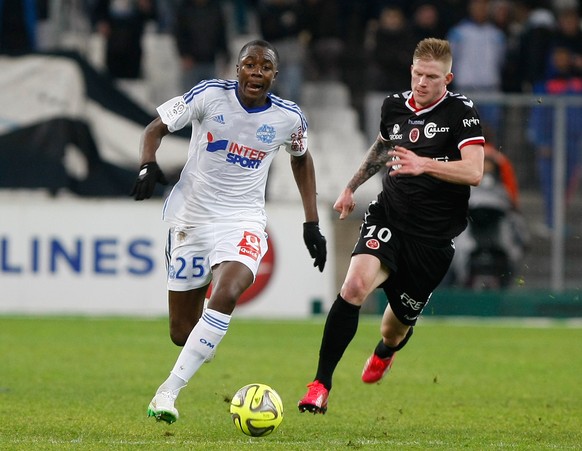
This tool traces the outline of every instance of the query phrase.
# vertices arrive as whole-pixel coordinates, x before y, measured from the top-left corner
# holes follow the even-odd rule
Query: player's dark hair
[[[279,55],[277,50],[272,44],[267,41],[261,39],[257,39],[249,42],[244,45],[241,49],[238,56],[238,61],[240,62],[243,56],[250,47],[257,46],[265,48],[270,50],[274,52],[275,58],[275,64],[278,65],[279,63]]]

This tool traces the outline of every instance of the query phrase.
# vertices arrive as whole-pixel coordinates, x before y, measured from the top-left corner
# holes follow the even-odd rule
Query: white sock
[[[175,395],[177,396],[182,388],[186,386],[187,382],[182,379],[174,374],[170,373],[169,377],[161,384],[156,393],[171,391]]]
[[[227,331],[230,322],[231,316],[219,312],[211,309],[206,309],[195,327],[190,334],[172,370],[167,382],[172,379],[174,387],[182,381],[184,386],[196,372],[208,357],[218,345]],[[179,380],[173,379],[171,375],[178,377]]]

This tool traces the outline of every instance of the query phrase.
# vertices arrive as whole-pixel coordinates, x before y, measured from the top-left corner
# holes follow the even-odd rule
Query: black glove
[[[311,257],[315,259],[313,266],[318,268],[322,273],[325,265],[327,256],[326,241],[325,237],[321,233],[317,222],[306,222],[302,225],[304,229],[303,234],[303,238]]]
[[[141,200],[150,198],[153,194],[157,182],[163,185],[169,184],[157,163],[154,161],[143,164],[140,168],[140,171],[136,181],[130,194],[136,200]]]

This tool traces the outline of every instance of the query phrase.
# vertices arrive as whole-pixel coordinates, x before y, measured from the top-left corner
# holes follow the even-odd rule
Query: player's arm
[[[296,183],[301,197],[305,215],[305,222],[319,222],[316,198],[316,180],[313,159],[309,151],[299,156],[291,155],[291,166]]]
[[[142,135],[140,143],[140,165],[157,160],[156,159],[156,153],[160,146],[163,137],[169,133],[167,125],[163,123],[160,117],[158,116],[146,126]]]
[[[141,200],[149,198],[153,195],[156,183],[160,183],[164,185],[168,183],[163,173],[157,164],[156,159],[156,153],[160,146],[163,137],[169,133],[167,125],[163,123],[159,116],[146,126],[142,135],[140,143],[140,170],[130,195],[137,200]]]
[[[397,176],[401,175],[414,176],[425,174],[450,183],[477,186],[481,181],[483,175],[484,157],[484,149],[482,144],[472,144],[464,146],[461,150],[461,160],[453,161],[443,161],[437,160],[427,157],[418,156],[415,152],[400,146],[396,146],[389,154],[394,159],[386,165],[391,167],[390,176]]]
[[[323,271],[326,261],[327,256],[326,241],[319,228],[319,223],[316,194],[316,182],[314,165],[312,157],[308,150],[300,156],[291,155],[291,166],[293,173],[302,201],[305,217],[303,237],[305,243],[312,258],[314,258],[314,266]]]
[[[380,134],[379,134],[376,140],[369,149],[359,168],[340,195],[334,204],[334,209],[340,213],[340,220],[344,219],[353,211],[355,204],[353,196],[357,188],[382,169],[390,159],[389,151],[393,148],[392,142],[384,140]]]

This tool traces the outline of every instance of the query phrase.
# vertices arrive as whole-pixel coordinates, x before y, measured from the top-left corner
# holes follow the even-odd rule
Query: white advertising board
[[[160,220],[162,200],[138,202],[131,200],[108,200],[50,197],[15,192],[13,196],[4,192],[0,200],[0,314],[47,314],[157,316],[167,314],[166,272],[164,250],[168,226]],[[237,307],[236,315],[275,318],[298,318],[310,316],[314,301],[323,302],[326,310],[333,300],[334,251],[328,243],[328,260],[323,274],[314,268],[302,238],[303,209],[299,204],[268,205],[268,230],[273,254],[261,265],[255,286],[251,288],[255,295]],[[329,243],[333,243],[332,228],[329,219],[321,213],[320,223]]]

